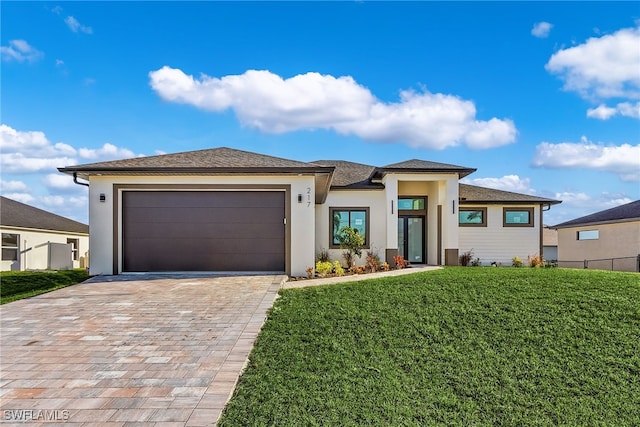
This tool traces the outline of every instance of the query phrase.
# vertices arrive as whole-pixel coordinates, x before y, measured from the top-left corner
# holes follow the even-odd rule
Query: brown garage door
[[[123,217],[123,272],[158,271],[285,271],[285,192],[268,191],[180,191],[127,191],[122,193]]]

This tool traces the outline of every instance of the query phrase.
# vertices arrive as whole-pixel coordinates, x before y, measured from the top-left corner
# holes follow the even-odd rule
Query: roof
[[[5,197],[0,196],[0,225],[5,226],[67,232],[89,234],[89,226],[85,224],[21,203]]]
[[[627,222],[636,220],[640,221],[640,199],[626,204],[598,212],[572,220],[554,226],[551,228],[565,228],[585,225],[590,224],[595,224],[619,222]]]
[[[500,190],[460,183],[459,186],[459,197],[460,204],[483,203],[538,203],[552,205],[561,203],[561,201],[531,195]]]
[[[364,164],[338,160],[317,160],[312,163],[316,164],[335,167],[332,183],[332,188],[340,187],[341,188],[361,189],[365,188],[380,189],[385,187],[381,184],[371,182],[371,176],[377,167]]]
[[[379,169],[382,173],[397,172],[454,172],[458,173],[460,178],[462,178],[476,171],[476,169],[457,165],[442,163],[428,161],[417,159],[412,159],[405,161],[387,165]]]
[[[64,167],[57,170],[70,174],[74,173],[83,178],[101,173],[124,173],[143,172],[156,174],[183,173],[212,173],[285,172],[321,172],[330,173],[333,169],[313,164],[224,147],[218,148],[134,158]]]

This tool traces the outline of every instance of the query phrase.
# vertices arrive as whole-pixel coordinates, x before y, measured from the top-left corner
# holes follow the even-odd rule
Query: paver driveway
[[[115,276],[95,279],[80,284],[0,307],[1,324],[0,373],[2,424],[22,424],[31,418],[29,425],[58,423],[62,425],[124,425],[187,426],[214,425],[233,389],[256,337],[285,277],[281,276],[232,276],[228,277],[180,276]]]

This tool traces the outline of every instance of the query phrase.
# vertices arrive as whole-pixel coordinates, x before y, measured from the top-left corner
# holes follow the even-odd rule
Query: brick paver
[[[195,426],[214,425],[234,388],[254,341],[285,277],[281,276],[239,276],[217,277],[174,275],[126,276],[97,277],[81,284],[0,307],[0,413],[2,425],[25,425],[25,420],[32,418],[28,425],[105,426],[145,425],[164,426],[180,425]]]

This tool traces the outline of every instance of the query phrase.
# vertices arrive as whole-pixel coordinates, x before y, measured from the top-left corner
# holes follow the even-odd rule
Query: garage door
[[[270,191],[187,191],[183,192],[163,191],[127,191],[122,193],[123,272],[161,271],[285,271],[285,193]]]

